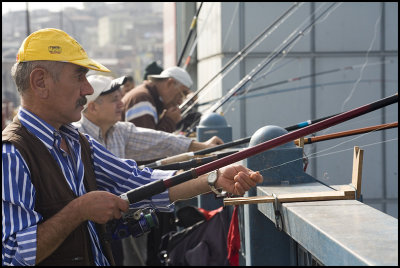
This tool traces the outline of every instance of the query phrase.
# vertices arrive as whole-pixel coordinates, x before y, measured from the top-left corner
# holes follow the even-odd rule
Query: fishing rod
[[[356,65],[348,66],[337,68],[317,73],[309,74],[302,76],[295,77],[277,82],[272,83],[254,88],[252,88],[246,91],[241,91],[235,94],[234,94],[233,98],[238,96],[242,98],[244,94],[252,93],[252,92],[275,86],[293,82],[296,82],[301,80],[305,78],[313,77],[317,77],[317,76],[336,72],[341,71],[353,70],[357,68],[360,68],[361,64]],[[388,60],[381,62],[377,62],[365,65],[366,66],[382,64],[390,63],[394,63],[394,61],[392,60]],[[211,100],[198,104],[196,105],[199,106],[208,105],[212,103],[213,103],[219,99],[219,98]],[[256,80],[260,80],[265,74],[259,78]],[[279,93],[279,89],[278,91],[277,89],[275,93]]]
[[[180,66],[182,59],[187,47],[192,34],[196,25],[198,16],[203,4],[203,2],[201,2],[199,8],[198,8],[196,13],[192,20],[189,32],[187,38],[180,56],[178,61],[177,66]]]
[[[377,131],[394,128],[398,127],[398,122],[392,122],[394,123],[390,123],[378,125],[362,128],[351,130],[333,133],[331,134],[322,135],[313,137],[304,138],[303,142],[300,141],[300,139],[294,141],[296,145],[300,146],[300,143],[307,144],[311,144],[316,142],[329,140],[344,137],[361,134],[373,131]]]
[[[285,18],[292,14],[294,10],[301,6],[304,3],[295,3],[287,10],[276,20],[253,40],[246,47],[241,50],[230,60],[225,64],[219,72],[212,77],[212,78],[193,94],[192,94],[190,98],[186,99],[179,107],[181,111],[181,117],[185,116],[193,107],[197,102],[193,102],[190,106],[189,104],[196,98],[198,94],[206,88],[216,78],[235,62],[237,63],[241,61],[236,62],[239,58],[241,60],[250,52],[256,47],[255,44],[260,42],[268,35],[272,33],[278,26],[283,20]]]
[[[394,103],[398,102],[398,92],[392,96],[384,98],[369,104],[364,105],[346,112],[341,113],[335,116],[311,125],[280,136],[233,154],[189,170],[164,180],[159,180],[137,188],[120,195],[121,198],[131,203],[137,202],[163,192],[167,189],[176,185],[198,177],[209,172],[252,156],[276,147],[299,138],[349,120],[373,111]]]
[[[324,141],[344,137],[366,133],[373,131],[379,131],[398,127],[398,122],[384,124],[368,127],[351,130],[340,132],[308,138],[304,138],[302,142],[300,139],[297,139],[293,142],[298,146],[302,146],[302,144],[309,144],[321,141]],[[202,165],[221,158],[233,154],[239,151],[232,151],[230,152],[226,152],[210,156],[202,157],[197,157],[193,159],[186,161],[158,166],[157,169],[164,170],[185,170]]]
[[[316,18],[310,23],[296,34],[291,40],[282,43],[282,47],[277,51],[273,53],[273,55],[268,57],[261,63],[256,67],[247,75],[235,86],[224,96],[216,103],[209,108],[210,111],[215,112],[219,108],[230,98],[240,90],[244,88],[251,80],[277,57],[282,54],[288,54],[285,50],[289,48],[294,42],[298,41],[299,38],[304,36],[307,31],[337,3],[333,3]],[[296,28],[295,32],[298,30]]]
[[[251,136],[244,138],[234,141],[218,145],[214,147],[201,150],[195,152],[196,154],[203,155],[207,154],[223,149],[235,146],[244,144],[249,142],[251,138]],[[310,125],[324,120],[332,117],[337,115],[339,114],[336,114],[312,120],[307,120],[296,124],[285,128],[288,132]]]
[[[186,70],[190,62],[191,58],[192,55],[196,46],[198,41],[198,37],[196,33],[195,35],[195,39],[191,48],[184,64],[182,68]]]
[[[275,86],[293,82],[299,81],[305,78],[316,77],[320,75],[328,74],[340,71],[353,70],[362,66],[362,64],[358,64],[358,65],[347,66],[343,67],[315,73],[305,75],[283,80],[278,82],[272,83],[262,86],[250,89],[244,92],[244,91],[239,92],[234,96],[240,96],[244,94],[250,93],[258,90],[267,88]],[[366,65],[371,65],[384,64],[388,62],[393,63],[392,59],[387,61],[371,63]],[[258,80],[262,79],[264,75],[259,78],[256,79]]]
[[[219,145],[211,148],[207,148],[199,151],[186,153],[177,155],[178,157],[174,156],[155,161],[151,163],[141,166],[140,168],[148,167],[154,169],[181,169],[190,165],[190,163],[194,164],[197,162],[190,162],[192,158],[196,157],[196,159],[203,159],[197,157],[201,157],[205,158],[208,154],[224,149],[248,143],[251,139],[251,136],[243,138],[237,140]],[[337,138],[359,134],[375,130],[375,131],[393,128],[397,127],[397,122],[395,123],[391,123],[374,126],[352,130],[335,133],[331,134],[323,135],[317,137],[305,138],[303,144],[308,144],[319,141]],[[309,120],[284,128],[289,132],[321,121],[330,118],[339,114],[340,113],[336,114],[325,117],[312,120]],[[296,139],[295,144],[299,146],[300,141]],[[183,163],[181,168],[179,165],[179,161]],[[173,165],[178,162],[177,166]]]
[[[162,170],[179,170],[181,169],[186,170],[190,168],[199,166],[213,161],[232,154],[238,152],[238,150],[233,151],[225,152],[210,156],[202,157],[197,157],[187,161],[180,162],[162,165],[161,166],[157,166],[156,168]]]
[[[287,93],[292,91],[296,91],[310,89],[312,85],[311,84],[307,85],[288,88],[270,90],[266,92],[245,95],[245,94],[239,96],[235,95],[228,101],[234,101],[242,99],[246,99],[255,98],[263,96],[276,94]],[[344,80],[342,81],[330,82],[318,84],[313,85],[317,88],[320,87],[336,86],[335,85],[353,84],[356,81],[354,80]],[[362,79],[364,80],[360,80],[360,82],[367,83],[381,82],[383,80],[377,79]],[[199,104],[198,106],[208,105],[218,100],[219,99],[215,99]],[[260,87],[256,89],[258,90],[263,88],[264,87]],[[222,116],[225,113],[221,112]],[[384,80],[387,81],[392,82],[389,80]],[[233,99],[236,98],[238,99]]]
[[[300,37],[304,36],[307,31],[322,17],[338,3],[333,3],[320,14],[311,22],[301,30],[296,29],[290,36],[294,35],[291,40],[286,40],[281,44],[281,48],[278,47],[275,51],[259,64],[248,74],[241,80],[226,94],[221,98],[213,105],[207,110],[213,112],[214,112],[218,109],[235,94],[246,86],[251,82],[254,77],[281,54],[286,55],[287,53],[286,49],[287,49],[297,41],[298,41]],[[190,125],[189,130],[187,135],[193,132],[193,127],[197,124],[199,120],[194,120],[194,122]]]
[[[196,156],[209,154],[213,152],[243,144],[250,142],[251,136],[237,140],[229,142],[210,148],[203,149],[195,152],[190,152],[184,153],[169,157],[161,159],[155,161],[141,166],[141,168],[147,167],[152,168],[158,168],[163,165],[175,163],[181,161],[186,161],[191,159]],[[288,131],[292,131],[320,121],[324,120],[333,116],[338,115],[336,114],[329,116],[311,120],[307,120],[285,128]]]

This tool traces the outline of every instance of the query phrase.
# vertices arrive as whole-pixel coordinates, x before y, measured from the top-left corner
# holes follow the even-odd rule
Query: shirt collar
[[[33,134],[41,140],[49,149],[53,148],[54,144],[60,142],[61,138],[61,133],[65,138],[69,138],[77,142],[79,141],[79,134],[77,128],[71,124],[67,124],[60,127],[60,130],[55,129],[55,128],[33,113],[22,107],[21,106],[18,113],[18,117],[22,125],[27,128],[27,130]]]
[[[87,134],[88,134],[98,141],[104,144],[105,138],[106,137],[102,137],[102,132],[100,127],[95,124],[91,121],[82,113],[82,116],[80,121],[75,124],[74,122],[74,125],[78,127],[81,131]],[[115,123],[107,132],[107,137],[111,136],[113,132],[115,129]]]
[[[93,137],[94,139],[99,140],[99,139],[101,136],[101,128],[92,122],[82,113],[82,115],[81,120],[76,123],[73,124],[78,127],[83,132]]]

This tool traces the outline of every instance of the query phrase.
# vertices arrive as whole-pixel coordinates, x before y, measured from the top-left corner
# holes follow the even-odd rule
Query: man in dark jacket
[[[165,70],[158,75],[148,75],[146,80],[140,85],[129,92],[124,96],[122,100],[124,104],[125,114],[125,121],[133,122],[136,126],[154,129],[172,133],[176,130],[176,125],[181,119],[181,113],[179,107],[183,100],[190,92],[190,88],[193,83],[188,73],[183,68],[177,67],[172,67]]]

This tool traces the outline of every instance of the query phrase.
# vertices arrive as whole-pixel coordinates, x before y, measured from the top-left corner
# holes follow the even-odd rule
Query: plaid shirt
[[[99,142],[115,155],[122,158],[132,159],[136,161],[144,161],[162,158],[187,152],[192,139],[186,137],[181,135],[176,135],[161,131],[146,128],[136,127],[133,123],[127,122],[117,122],[107,133],[106,141],[102,136],[100,128],[82,115],[81,121],[73,123],[73,124],[80,132],[88,134]]]

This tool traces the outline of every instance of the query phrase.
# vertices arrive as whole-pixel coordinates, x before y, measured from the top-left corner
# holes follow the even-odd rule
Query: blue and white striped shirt
[[[26,163],[16,148],[12,144],[2,143],[2,265],[34,265],[36,258],[36,243],[37,225],[44,218],[34,210],[35,200],[35,189],[31,182],[30,172]],[[58,131],[41,119],[24,108],[20,108],[18,115],[19,120],[28,130],[42,141],[61,168],[68,184],[77,196],[85,195],[86,191],[83,183],[84,169],[81,157],[81,146],[79,142],[79,135],[77,129],[70,124],[62,126]],[[168,178],[174,171],[151,170],[147,168],[140,170],[134,160],[118,158],[105,149],[102,145],[85,133],[90,145],[98,189],[106,191],[119,195],[133,189],[156,180]],[[152,196],[151,200],[144,200],[131,205],[132,208],[155,207],[162,211],[170,211],[174,208],[170,206],[168,191]],[[88,225],[95,265],[110,265],[102,252],[98,236],[94,228],[94,223],[89,220]],[[67,154],[60,148],[61,136],[65,139],[72,155]]]

